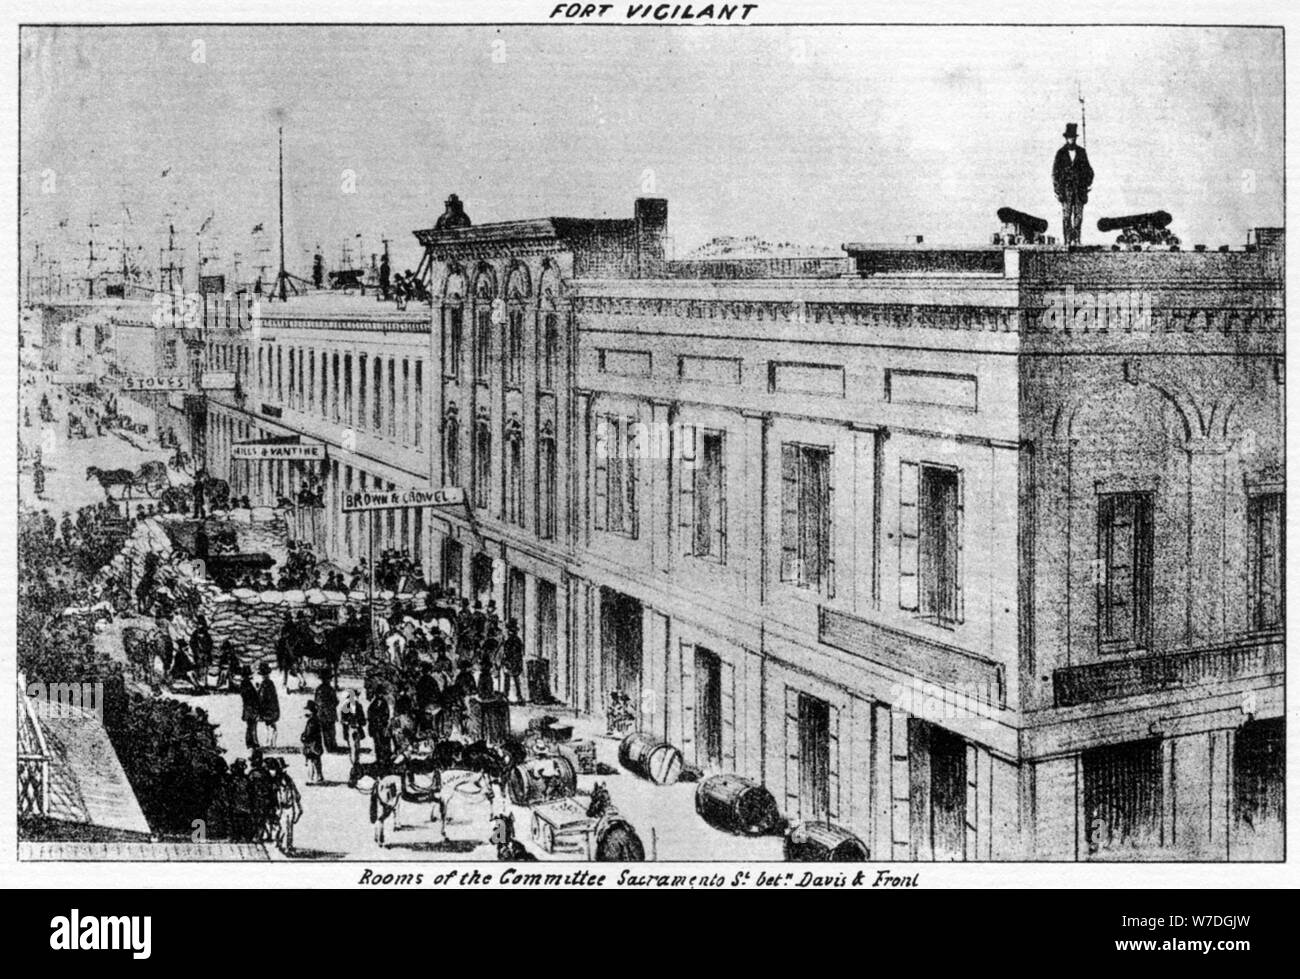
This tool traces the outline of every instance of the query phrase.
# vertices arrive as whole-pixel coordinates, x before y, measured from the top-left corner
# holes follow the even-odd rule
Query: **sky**
[[[1081,122],[1079,95],[1086,101],[1086,147],[1097,175],[1084,219],[1084,242],[1104,243],[1096,218],[1159,209],[1173,213],[1173,231],[1187,243],[1242,244],[1248,228],[1283,223],[1282,33],[1263,29],[923,27],[186,27],[25,29],[21,38],[21,201],[25,257],[34,241],[85,260],[92,219],[98,252],[124,236],[147,264],[158,264],[159,233],[169,214],[190,270],[199,246],[213,259],[206,272],[242,253],[246,275],[259,245],[251,228],[265,225],[261,247],[275,249],[277,126],[284,125],[287,263],[304,276],[317,246],[334,268],[345,242],[370,255],[389,237],[396,268],[414,267],[420,255],[411,230],[432,226],[448,193],[458,193],[475,223],[548,216],[630,217],[637,195],[668,198],[670,245],[679,258],[718,235],[745,236],[825,248],[851,241],[985,242],[999,227],[994,212],[1006,204],[1060,222],[1049,173],[1066,122]]]

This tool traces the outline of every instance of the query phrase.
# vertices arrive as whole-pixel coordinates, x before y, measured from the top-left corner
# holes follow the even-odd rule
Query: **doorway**
[[[707,770],[720,770],[722,766],[722,664],[719,655],[704,647],[696,645],[695,650],[695,740],[697,755],[697,764]]]
[[[821,821],[830,820],[830,705],[823,700],[801,692],[798,699],[799,774],[800,811],[804,818]]]
[[[602,687],[607,696],[612,691],[621,691],[629,696],[634,710],[639,710],[642,678],[642,629],[643,607],[636,599],[609,588],[601,588],[601,611]]]
[[[463,547],[459,541],[446,537],[442,541],[441,562],[441,582],[444,589],[460,592],[463,563]]]
[[[506,601],[507,619],[513,619],[519,627],[522,635],[526,632],[526,580],[524,572],[515,568],[511,568],[508,575]]]
[[[481,602],[486,607],[487,603],[493,599],[493,560],[487,553],[479,552],[474,554],[471,560],[471,600]]]

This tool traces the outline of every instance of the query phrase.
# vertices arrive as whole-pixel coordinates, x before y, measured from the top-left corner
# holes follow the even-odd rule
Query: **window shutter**
[[[839,710],[831,705],[828,710],[829,717],[828,724],[829,757],[828,774],[828,797],[829,819],[833,822],[838,820],[840,813],[840,757]]]
[[[800,762],[799,706],[799,696],[797,691],[787,686],[785,690],[785,810],[787,817],[794,821],[801,821]]]
[[[718,464],[719,470],[717,479],[718,489],[715,511],[715,533],[717,537],[717,560],[725,565],[727,558],[727,487],[726,464],[726,439],[724,435],[721,440],[721,450]]]
[[[733,664],[722,660],[720,673],[721,687],[722,758],[724,772],[737,772],[735,688],[735,670]]]
[[[682,426],[681,431],[681,440],[679,492],[679,516],[678,523],[681,536],[681,544],[684,555],[690,556],[695,553],[694,535],[696,476],[698,469],[698,457],[697,453],[698,429],[694,426]]]
[[[594,528],[598,530],[606,530],[607,522],[608,460],[609,433],[608,424],[603,417],[598,416],[595,432],[593,434],[595,448],[594,455],[594,471],[595,475],[593,521]]]
[[[639,535],[638,491],[639,462],[641,449],[636,436],[637,429],[633,419],[623,419],[624,443],[626,448],[624,466],[624,484],[625,500],[623,530],[635,540]]]
[[[954,583],[955,597],[954,605],[955,619],[957,623],[964,623],[964,591],[963,582],[965,570],[964,547],[964,501],[965,481],[963,473],[958,471],[956,482],[956,515],[955,519],[956,537],[955,551],[956,555]]]
[[[681,668],[681,681],[682,753],[685,758],[692,759],[698,764],[699,760],[696,756],[696,680],[695,661],[696,651],[694,645],[682,642],[680,658]]]
[[[821,544],[823,548],[825,594],[827,598],[833,598],[835,594],[835,546],[834,523],[834,450],[830,449],[826,454],[826,466],[824,476],[825,491],[823,500],[824,516],[824,526]]]
[[[918,491],[919,467],[915,462],[900,461],[898,533],[899,541],[899,607],[904,610],[915,611],[919,608],[918,597]]]
[[[799,545],[799,446],[794,444],[782,444],[781,473],[782,484],[781,507],[781,553],[780,580],[784,582],[798,582]]]

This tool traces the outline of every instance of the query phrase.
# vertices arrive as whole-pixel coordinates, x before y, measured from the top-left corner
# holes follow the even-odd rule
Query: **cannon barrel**
[[[1047,232],[1048,224],[1046,220],[1009,207],[1002,207],[997,212],[998,219],[1005,224],[1014,224],[1025,230],[1040,234]]]
[[[1112,218],[1104,217],[1097,222],[1097,229],[1102,232],[1121,231],[1136,228],[1147,228],[1164,229],[1172,222],[1172,216],[1165,210]]]

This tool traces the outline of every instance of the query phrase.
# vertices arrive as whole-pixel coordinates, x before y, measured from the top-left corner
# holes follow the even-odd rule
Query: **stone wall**
[[[173,635],[178,641],[188,637],[194,623],[185,610],[191,608],[205,615],[216,651],[229,638],[241,662],[251,666],[274,658],[276,642],[287,612],[296,616],[300,610],[310,609],[309,618],[320,624],[344,621],[348,606],[362,612],[368,605],[365,591],[345,593],[317,589],[262,592],[240,588],[225,592],[201,573],[201,564],[187,559],[173,547],[174,524],[191,522],[169,514],[139,522],[119,553],[100,573],[125,577],[129,561],[132,578],[137,581],[147,552],[159,554],[158,580],[173,591],[182,610],[173,619]],[[282,521],[253,521],[236,527],[241,550],[266,550],[285,529]],[[374,615],[387,620],[398,598],[390,590],[375,593]],[[425,592],[403,594],[400,599],[405,608],[424,609]]]

